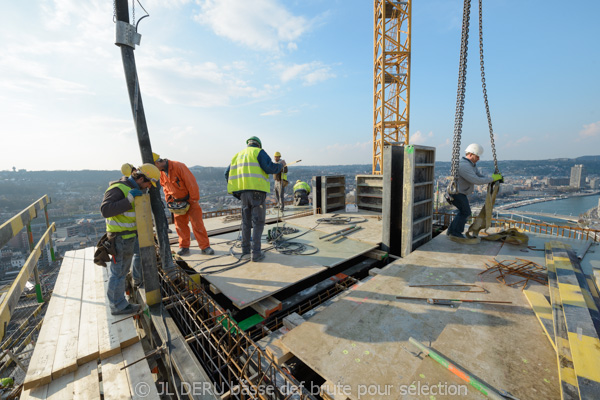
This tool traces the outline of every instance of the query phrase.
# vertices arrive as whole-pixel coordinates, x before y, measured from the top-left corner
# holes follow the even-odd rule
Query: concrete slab
[[[406,397],[406,391],[417,381],[431,386],[454,382],[455,376],[430,359],[421,360],[413,355],[408,339],[412,337],[436,349],[498,389],[503,389],[522,399],[559,398],[556,355],[544,335],[534,314],[521,291],[498,283],[495,278],[478,275],[485,267],[484,262],[496,256],[501,247],[501,243],[483,242],[477,245],[461,245],[451,241],[444,235],[440,235],[408,256],[389,265],[369,281],[338,298],[330,306],[308,318],[306,322],[286,334],[282,340],[292,353],[329,381],[351,387],[350,399],[394,399]],[[462,303],[458,308],[428,304],[423,300],[397,300],[398,295],[402,296],[507,301],[513,302],[509,305]],[[482,285],[489,293],[462,293],[457,287],[411,288],[410,284],[437,284],[465,283]],[[480,393],[468,385],[466,398],[481,398]],[[379,391],[375,394],[364,393],[364,388]],[[429,396],[412,396],[417,399]],[[441,396],[435,398],[454,398]]]
[[[202,255],[194,240],[190,248],[190,255],[183,258],[189,266],[202,274],[216,288],[231,300],[236,307],[242,309],[322,271],[327,268],[335,266],[347,260],[368,252],[374,249],[375,245],[360,242],[350,239],[345,239],[335,243],[318,240],[322,233],[312,231],[287,223],[286,226],[298,229],[298,233],[287,235],[287,239],[300,245],[314,246],[307,249],[306,254],[318,250],[317,254],[301,255],[287,255],[279,252],[268,243],[263,243],[262,247],[266,255],[265,259],[260,262],[239,262],[237,267],[219,272],[214,272],[233,265],[239,260],[231,255],[232,250],[239,257],[241,251],[239,247],[238,232],[211,237],[211,247],[216,251],[214,256]],[[264,230],[271,228],[276,225],[268,225]],[[176,244],[173,249],[178,249]]]
[[[354,225],[359,226],[363,229],[351,234],[352,239],[367,243],[378,245],[381,241],[382,237],[382,229],[381,214],[374,212],[360,210],[362,211],[351,213],[341,211],[336,213],[320,214],[295,218],[291,222],[295,225],[310,229],[313,228],[319,232],[330,233],[338,231],[349,226],[349,225],[343,225],[329,224],[318,221],[326,218],[339,217],[343,217],[352,218],[350,225]],[[362,221],[366,219],[366,221],[357,223],[354,221]]]

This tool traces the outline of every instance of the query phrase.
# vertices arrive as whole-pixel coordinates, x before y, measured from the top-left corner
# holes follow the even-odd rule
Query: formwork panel
[[[356,202],[359,209],[370,211],[382,212],[384,191],[383,186],[383,175],[356,175]]]

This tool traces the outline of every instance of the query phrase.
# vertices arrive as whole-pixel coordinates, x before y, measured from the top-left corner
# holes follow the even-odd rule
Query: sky
[[[269,156],[279,150],[287,162],[302,160],[302,165],[371,164],[373,132],[373,0],[139,0],[150,15],[138,24],[142,44],[134,51],[152,149],[163,157],[199,166],[226,167],[234,154],[244,148],[247,137],[257,135]],[[118,170],[123,162],[142,163],[126,87],[120,51],[114,44],[113,6],[107,0],[37,0],[33,1],[3,1],[0,14],[0,170]],[[486,0],[483,13],[486,81],[498,160],[566,158],[600,154],[600,10],[598,0],[559,1],[555,0]],[[463,2],[458,0],[419,0],[412,3],[412,35],[409,143],[436,147],[437,161],[451,160]],[[484,160],[492,157],[479,73],[477,2],[473,1],[466,97],[461,149],[476,141],[485,147]],[[136,22],[145,13],[136,1]]]

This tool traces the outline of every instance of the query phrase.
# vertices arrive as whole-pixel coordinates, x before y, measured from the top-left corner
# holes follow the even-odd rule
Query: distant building
[[[546,179],[546,185],[549,186],[569,186],[570,184],[570,178],[564,177],[557,177],[559,178],[553,177],[549,177],[547,178]]]
[[[583,165],[581,164],[577,164],[579,165],[576,165],[571,168],[570,185],[572,187],[579,189],[585,186],[585,169]]]
[[[589,184],[591,189],[594,190],[600,189],[600,177],[590,178]]]

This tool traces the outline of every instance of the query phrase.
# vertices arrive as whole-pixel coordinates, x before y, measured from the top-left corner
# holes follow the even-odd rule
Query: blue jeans
[[[141,284],[143,280],[141,268],[139,244],[137,235],[135,239],[134,250],[131,267],[132,271],[132,278],[133,282],[137,284]]]
[[[115,246],[116,256],[109,266],[108,274],[109,276],[108,282],[107,295],[111,311],[119,311],[127,307],[128,303],[124,295],[125,289],[125,279],[128,272],[131,267],[133,255],[137,238],[135,237],[124,239],[118,235],[115,240]]]
[[[275,192],[275,196],[277,203],[277,204],[283,211],[284,205],[284,197],[285,189],[283,185],[284,182],[275,180],[275,186],[274,184]]]
[[[458,212],[451,223],[448,229],[448,234],[455,236],[462,236],[465,226],[467,219],[472,215],[471,210],[468,198],[465,194],[454,194],[452,203],[458,210]]]
[[[251,251],[253,256],[258,256],[261,252],[261,239],[264,228],[266,215],[266,209],[265,205],[266,197],[266,193],[259,191],[247,191],[241,193],[242,209],[242,254],[249,254]],[[250,242],[252,236],[252,247]]]

